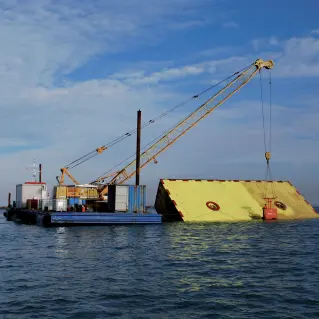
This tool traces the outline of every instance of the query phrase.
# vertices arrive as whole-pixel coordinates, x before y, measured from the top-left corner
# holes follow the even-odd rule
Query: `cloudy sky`
[[[61,167],[134,128],[136,124],[136,111],[141,108],[144,123],[235,72],[259,58],[274,60],[275,66],[272,72],[272,174],[274,179],[292,181],[311,203],[319,205],[319,90],[319,23],[317,17],[319,3],[315,0],[295,1],[293,5],[288,0],[260,2],[259,6],[254,0],[97,0],[87,1],[57,0],[0,0],[0,96],[1,120],[0,151],[1,176],[0,191],[0,203],[5,204],[8,191],[15,192],[15,185],[31,178],[31,171],[25,168],[32,165],[33,159],[43,164],[44,178],[52,188]],[[265,177],[265,167],[259,75],[234,96],[184,136],[158,158],[158,165],[150,164],[142,171],[141,182],[148,185],[151,203],[160,178],[180,178],[261,179]],[[134,153],[136,140],[134,135],[70,172],[82,183],[90,182]],[[149,126],[142,133],[142,145],[146,144],[185,116],[199,105],[192,103],[182,107]],[[262,81],[267,130],[268,135],[269,87],[269,72],[263,72]],[[211,91],[198,102],[199,104],[215,92]]]

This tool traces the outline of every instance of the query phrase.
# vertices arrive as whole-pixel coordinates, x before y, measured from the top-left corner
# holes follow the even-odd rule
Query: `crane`
[[[259,72],[263,69],[272,69],[274,65],[272,60],[265,61],[261,59],[258,59],[242,72],[237,72],[237,76],[213,96],[207,100],[199,107],[167,132],[162,135],[159,139],[141,154],[140,159],[140,167],[141,169],[152,161],[157,162],[156,157],[163,152],[176,142],[181,137],[188,131],[206,117],[238,91],[254,77]],[[118,171],[108,183],[100,184],[98,190],[101,198],[108,193],[108,185],[115,184],[122,184],[136,174],[136,160],[134,160]],[[92,184],[99,184],[111,176],[109,175],[103,175],[90,183]]]

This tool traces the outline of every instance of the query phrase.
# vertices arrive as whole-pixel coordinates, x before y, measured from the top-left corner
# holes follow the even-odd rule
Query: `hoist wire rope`
[[[271,68],[269,71],[269,97],[270,115],[269,132],[269,152],[271,152],[272,140],[272,85]]]
[[[272,85],[271,76],[271,70],[268,71],[270,71],[269,76],[269,110],[270,114],[269,123],[269,142],[268,147],[269,153],[271,152],[272,130],[272,96],[271,83]],[[271,183],[272,192],[273,198],[276,198],[276,195],[275,186],[272,179],[272,175],[270,167],[269,161],[267,160],[266,174],[265,179],[266,182],[264,190],[264,198],[268,197],[267,196],[268,182],[269,180]],[[263,129],[263,134],[265,153],[266,155],[267,149],[266,137],[265,120],[264,106],[263,93],[262,80],[261,71],[260,73],[260,92],[262,113]]]
[[[269,71],[269,102],[270,114],[269,131],[269,152],[271,152],[272,148],[272,72],[271,68]],[[272,182],[273,193],[274,197],[277,197],[276,194],[275,184],[273,183]],[[271,170],[270,172],[270,176],[271,180],[273,180]]]
[[[259,72],[260,78],[260,96],[261,100],[262,114],[263,131],[264,147],[265,153],[267,152],[266,139],[265,121],[264,108],[263,95],[262,78],[261,72]]]
[[[148,121],[141,125],[141,129],[142,129],[157,121],[166,116],[172,112],[188,103],[193,100],[201,96],[219,85],[224,82],[230,79],[236,75],[248,69],[252,64],[247,66],[229,76],[215,84],[212,85],[182,102],[174,106],[170,109],[164,112],[158,116]],[[71,162],[65,166],[69,170],[83,163],[99,154],[96,149],[83,156]],[[109,148],[131,136],[137,132],[137,127],[104,145],[101,147]]]

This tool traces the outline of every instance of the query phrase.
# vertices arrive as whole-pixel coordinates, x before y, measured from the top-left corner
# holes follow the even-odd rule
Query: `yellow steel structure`
[[[64,185],[65,175],[66,175],[76,184],[80,184],[72,175],[68,170],[69,169],[65,167],[60,169],[61,173],[60,179],[58,180],[59,184],[60,185]]]
[[[144,167],[151,161],[157,162],[156,157],[168,148],[189,130],[210,114],[233,95],[237,92],[255,76],[260,71],[264,68],[269,69],[273,68],[274,64],[272,60],[265,61],[261,59],[257,59],[253,64],[242,72],[238,73],[237,77],[230,82],[223,88],[205,102],[198,108],[183,120],[181,121],[170,130],[162,137],[145,151],[141,154],[140,161],[140,168]],[[115,183],[122,184],[135,175],[136,171],[136,160],[134,160],[130,163],[119,172],[107,183],[99,189],[100,195],[105,195],[108,191],[108,185]],[[104,181],[108,176],[102,176],[94,181],[93,183],[99,183]]]
[[[165,179],[160,182],[156,198],[155,207],[158,213],[163,214],[164,219],[172,216],[171,220],[181,220],[187,222],[215,222],[260,220],[262,217],[262,208],[264,205],[263,194],[266,186],[276,188],[277,200],[285,205],[284,209],[277,208],[278,212],[278,220],[297,219],[318,218],[319,216],[314,209],[296,189],[290,182],[284,181],[229,181],[207,180],[173,180]],[[219,210],[211,210],[211,202],[215,203],[219,206]]]

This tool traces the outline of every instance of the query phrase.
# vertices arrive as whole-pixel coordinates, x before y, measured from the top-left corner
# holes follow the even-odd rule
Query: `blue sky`
[[[319,6],[318,1],[271,1],[258,3],[250,0],[156,0],[61,1],[39,0],[27,1],[0,0],[0,37],[2,48],[0,55],[0,84],[2,120],[0,142],[0,163],[2,168],[0,191],[0,201],[5,203],[7,191],[14,190],[15,185],[29,178],[30,172],[24,168],[31,165],[34,157],[43,164],[45,180],[52,186],[62,166],[133,128],[136,121],[136,111],[141,108],[143,120],[149,120],[178,103],[249,64],[258,58],[272,59],[276,62],[272,74],[273,128],[273,151],[272,166],[274,179],[291,180],[312,204],[319,204],[319,128],[318,94],[319,74],[319,24],[316,16]],[[158,165],[151,164],[143,170],[142,181],[149,186],[151,199],[154,195],[158,181],[162,177],[251,179],[264,177],[265,167],[262,130],[259,80],[257,76],[236,95],[182,138],[179,142],[160,156]],[[90,181],[135,152],[134,138],[131,138],[74,170],[74,174],[82,183]],[[144,131],[141,139],[145,144],[180,120],[199,104],[191,104],[167,116]],[[264,90],[269,88],[264,80]]]

